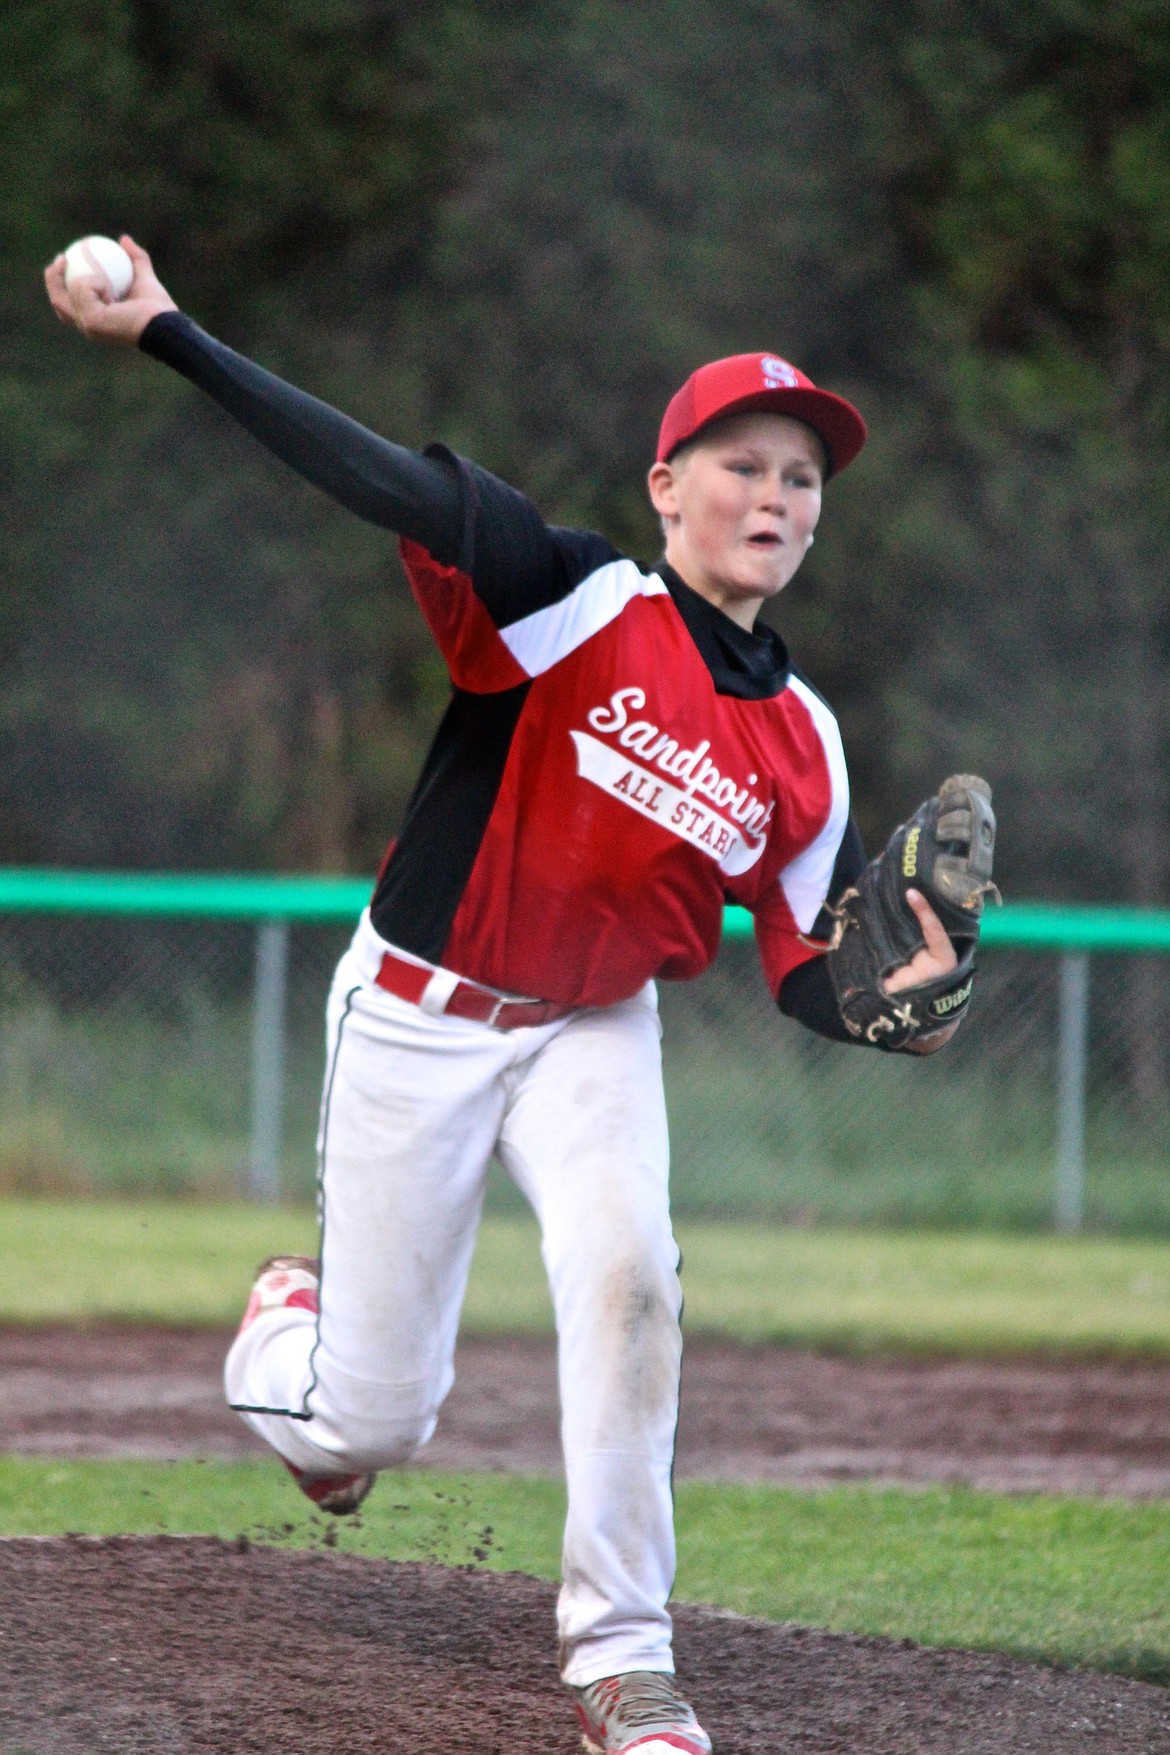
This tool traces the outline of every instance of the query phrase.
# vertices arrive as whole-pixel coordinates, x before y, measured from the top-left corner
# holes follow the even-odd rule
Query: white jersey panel
[[[780,873],[779,881],[799,931],[806,933],[810,931],[827,897],[837,854],[849,817],[849,783],[842,741],[835,716],[821,698],[800,679],[792,676],[787,687],[808,710],[824,750],[831,787],[831,802],[825,825],[813,842]]]
[[[635,597],[667,594],[667,586],[657,574],[645,575],[634,562],[623,558],[609,563],[590,574],[569,595],[499,630],[500,639],[531,678],[541,675],[616,619]]]

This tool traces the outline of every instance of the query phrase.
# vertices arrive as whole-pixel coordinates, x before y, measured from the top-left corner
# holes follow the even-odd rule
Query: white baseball
[[[104,277],[108,283],[114,300],[119,301],[125,298],[130,289],[134,275],[134,268],[130,257],[121,245],[111,238],[99,235],[92,235],[71,243],[65,253],[65,284],[68,289],[81,277]]]

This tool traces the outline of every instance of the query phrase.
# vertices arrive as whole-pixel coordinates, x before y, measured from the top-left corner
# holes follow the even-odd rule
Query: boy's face
[[[729,416],[668,463],[656,463],[649,474],[650,497],[666,528],[666,556],[686,583],[742,625],[750,628],[762,603],[780,592],[793,576],[809,547],[820,513],[825,460],[821,439],[802,422],[768,412]]]

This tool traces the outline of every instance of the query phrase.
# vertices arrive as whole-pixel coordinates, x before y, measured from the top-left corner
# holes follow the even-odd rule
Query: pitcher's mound
[[[0,1752],[4,1755],[245,1755],[569,1755],[580,1746],[554,1662],[554,1587],[530,1577],[228,1544],[206,1538],[68,1538],[0,1541]],[[1147,1755],[1170,1750],[1170,1694],[1153,1685],[887,1641],[836,1636],[679,1606],[675,1624],[680,1675],[721,1755],[1081,1755]]]

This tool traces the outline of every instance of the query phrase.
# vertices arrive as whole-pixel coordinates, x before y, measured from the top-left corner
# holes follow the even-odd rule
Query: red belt
[[[484,1023],[501,1030],[544,1025],[564,1017],[574,1008],[558,1003],[540,1000],[508,1000],[484,987],[460,978],[441,1007],[434,1008],[444,1014]],[[413,964],[386,951],[383,955],[375,981],[381,988],[413,1004],[419,1005],[436,972],[435,968]]]

